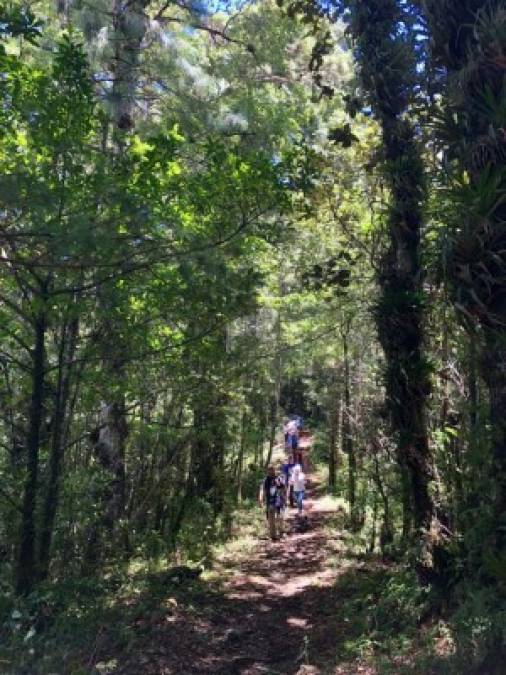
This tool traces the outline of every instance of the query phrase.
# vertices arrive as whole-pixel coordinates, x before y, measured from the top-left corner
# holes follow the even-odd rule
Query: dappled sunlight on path
[[[155,627],[157,646],[156,665],[143,654],[130,657],[117,672],[130,675],[135,672],[168,674],[204,673],[220,675],[292,674],[307,675],[330,672],[312,663],[314,651],[316,661],[321,662],[333,656],[337,636],[335,582],[339,572],[332,564],[326,527],[337,514],[335,500],[315,495],[314,479],[310,476],[304,528],[299,531],[297,515],[293,509],[285,523],[286,534],[278,543],[262,539],[248,555],[229,564],[228,577],[220,589],[200,598],[195,615],[184,611],[177,612]]]
[[[330,497],[314,475],[309,475],[305,516],[302,522],[292,509],[285,523],[285,535],[280,541],[272,542],[268,538],[252,539],[230,541],[218,558],[209,576],[177,590],[168,585],[158,611],[149,616],[141,615],[138,636],[128,650],[115,660],[114,675],[332,675],[379,674],[374,661],[349,650],[347,645],[359,643],[372,620],[370,612],[371,592],[375,595],[385,582],[386,567],[379,559],[364,563],[355,557],[345,544],[344,515],[337,499]],[[388,672],[428,675],[429,671],[420,671],[405,659]],[[115,653],[112,649],[101,656],[110,658]],[[171,594],[177,594],[179,602],[172,602]],[[429,672],[445,673],[444,669]]]

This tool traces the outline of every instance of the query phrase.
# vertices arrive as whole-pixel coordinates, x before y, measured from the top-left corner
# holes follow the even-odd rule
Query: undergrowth
[[[265,533],[264,514],[252,500],[246,500],[232,513],[232,526],[228,532],[222,527],[199,539],[187,524],[186,549],[175,560],[153,546],[150,556],[140,556],[128,563],[106,569],[100,578],[78,578],[62,583],[42,586],[28,598],[16,598],[10,586],[4,582],[0,589],[0,672],[6,675],[41,675],[49,673],[64,673],[70,675],[105,675],[114,673],[118,664],[111,655],[133,653],[151,629],[154,621],[163,621],[179,612],[199,617],[209,602],[218,607],[222,585],[236,572],[242,561],[251,559],[251,552]],[[339,664],[370,664],[379,675],[465,675],[469,673],[501,673],[501,665],[494,665],[488,656],[506,635],[506,607],[498,596],[487,588],[463,586],[457,589],[458,601],[441,617],[439,599],[434,591],[420,588],[413,571],[403,564],[384,563],[378,556],[368,552],[366,535],[346,532],[346,502],[322,490],[319,507],[331,513],[325,521],[327,564],[335,570],[336,613],[339,629],[335,635],[335,652],[330,669]],[[181,579],[173,574],[175,564],[194,568],[203,561],[204,569],[200,577]]]
[[[119,653],[128,654],[150,628],[152,620],[160,620],[180,610],[190,613],[202,603],[203,598],[214,594],[240,557],[247,557],[264,528],[263,513],[251,500],[246,500],[232,514],[232,528],[228,533],[220,522],[198,534],[196,524],[189,519],[182,531],[182,547],[170,556],[159,537],[139,550],[139,555],[130,561],[104,569],[102,575],[91,578],[72,578],[63,583],[44,584],[26,598],[16,597],[10,584],[4,581],[0,587],[0,674],[5,675],[45,675],[49,673],[72,675],[104,675],[114,672],[117,664],[112,660],[102,660],[102,654]],[[200,578],[180,578],[172,572],[180,566],[196,569],[201,565],[203,571]],[[203,524],[205,519],[201,512],[197,523]]]

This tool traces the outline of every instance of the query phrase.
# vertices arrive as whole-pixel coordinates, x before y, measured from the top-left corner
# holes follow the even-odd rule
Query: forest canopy
[[[451,628],[459,672],[491,672],[506,656],[506,16],[502,0],[291,0],[221,3],[145,0],[0,1],[0,632],[10,672],[39,672],[45,632],[88,583],[105,593],[113,570],[126,578],[135,564],[207,563],[213,544],[231,537],[239,514],[251,507],[264,472],[275,456],[282,421],[292,413],[302,416],[312,434],[315,460],[330,492],[344,503],[347,529],[367,554],[409,572],[414,594],[427,593],[426,617],[443,616]],[[68,672],[55,655],[54,672]]]

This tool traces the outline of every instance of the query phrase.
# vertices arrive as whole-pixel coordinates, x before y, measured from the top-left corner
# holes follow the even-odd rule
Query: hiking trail
[[[350,555],[342,527],[345,515],[332,497],[328,496],[317,475],[308,471],[308,487],[305,508],[307,527],[298,528],[294,509],[290,509],[286,524],[287,535],[277,542],[271,542],[262,530],[237,549],[232,541],[217,560],[212,574],[176,590],[168,584],[155,610],[148,616],[141,614],[137,621],[136,636],[127,653],[116,655],[114,675],[191,675],[196,674],[221,675],[352,675],[358,673],[371,675],[379,671],[369,661],[346,657],[346,641],[360,635],[360,627],[354,620],[353,600],[362,577],[370,575],[378,581],[385,566],[379,560],[366,562]]]

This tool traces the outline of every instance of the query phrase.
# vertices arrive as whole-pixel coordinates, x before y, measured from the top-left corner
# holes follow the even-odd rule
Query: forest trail
[[[151,616],[141,616],[138,621],[139,634],[129,649],[130,655],[115,659],[114,673],[125,675],[187,675],[199,673],[221,675],[306,675],[376,673],[375,669],[358,661],[348,662],[339,658],[339,649],[354,633],[353,621],[339,608],[344,600],[354,593],[354,580],[366,570],[360,560],[339,562],[339,550],[345,550],[344,536],[335,526],[345,515],[337,509],[335,500],[327,496],[316,474],[309,474],[305,524],[301,527],[294,510],[290,510],[285,526],[286,534],[278,543],[262,537],[245,551],[223,553],[214,582],[199,580],[180,592],[181,605],[175,597],[165,596]]]

